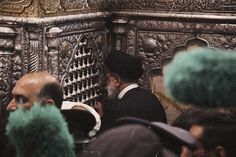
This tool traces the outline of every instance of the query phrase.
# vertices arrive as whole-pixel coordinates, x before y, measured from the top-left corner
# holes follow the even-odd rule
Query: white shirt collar
[[[133,84],[132,84],[126,87],[119,93],[118,98],[119,99],[121,99],[125,94],[126,93],[130,90],[134,88],[136,88],[140,86],[136,83],[135,83]]]

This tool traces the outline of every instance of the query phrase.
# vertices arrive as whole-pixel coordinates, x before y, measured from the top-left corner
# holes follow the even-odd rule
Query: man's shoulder
[[[131,106],[133,105],[138,106],[136,105],[150,104],[154,104],[159,103],[159,101],[155,95],[154,95],[149,91],[145,89],[141,88],[137,88],[133,89],[129,91],[124,95],[122,99],[119,99],[116,103],[120,105],[129,105],[127,106],[131,105]]]
[[[151,91],[146,88],[142,87],[137,87],[139,88],[135,88],[129,91],[125,94],[126,97],[130,97],[133,96],[137,98],[139,95],[139,98],[144,97],[151,97],[155,98],[157,97],[153,94],[152,93]]]

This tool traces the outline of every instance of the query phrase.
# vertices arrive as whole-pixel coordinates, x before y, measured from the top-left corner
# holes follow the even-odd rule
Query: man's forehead
[[[55,79],[55,77],[46,72],[35,72],[31,73],[28,73],[23,76],[24,79],[24,77],[28,78],[26,77],[35,78],[33,77],[38,78],[43,78],[47,77],[48,78]]]
[[[45,80],[34,77],[30,77],[26,76],[28,77],[23,77],[17,81],[16,82],[16,86],[30,86],[39,85],[43,83],[44,81]]]
[[[39,87],[41,86],[41,83],[36,80],[32,79],[28,80],[26,79],[22,79],[24,80],[20,80],[16,81],[15,87],[13,88],[12,93],[17,93],[15,94],[25,92],[25,90],[34,90],[30,92],[32,92],[36,91],[38,88]]]
[[[45,72],[36,72],[34,73],[29,73],[25,75],[16,82],[19,83],[23,83],[28,82],[30,84],[44,84],[48,82],[53,82],[55,81],[56,83],[57,79],[56,78],[49,74]]]
[[[50,80],[37,77],[30,77],[29,75],[24,77],[23,77],[17,81],[16,82],[15,86],[12,91],[13,94],[24,94],[22,93],[27,94],[24,92],[27,92],[28,94],[29,90],[32,94],[34,93],[38,93],[45,83],[46,84],[49,80],[50,82]]]

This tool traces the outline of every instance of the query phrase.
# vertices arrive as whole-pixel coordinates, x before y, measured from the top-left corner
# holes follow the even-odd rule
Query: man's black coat
[[[150,121],[155,121],[162,122],[166,123],[167,121],[166,115],[163,107],[155,95],[154,95],[149,91],[146,90],[139,87],[129,90],[121,99],[117,99],[112,101],[108,101],[104,109],[104,114],[102,118],[102,130],[112,127],[115,121],[122,117],[124,117],[128,116],[140,118]]]

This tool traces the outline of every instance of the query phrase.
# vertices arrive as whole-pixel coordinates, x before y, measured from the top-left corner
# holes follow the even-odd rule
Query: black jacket
[[[112,127],[115,121],[122,117],[124,117],[128,116],[140,118],[150,121],[155,121],[162,122],[166,123],[167,121],[166,115],[163,107],[155,95],[154,95],[149,91],[146,90],[139,87],[130,90],[121,98],[123,99],[118,99],[111,101],[107,103],[105,108],[104,109],[104,114],[102,118],[102,130]]]

